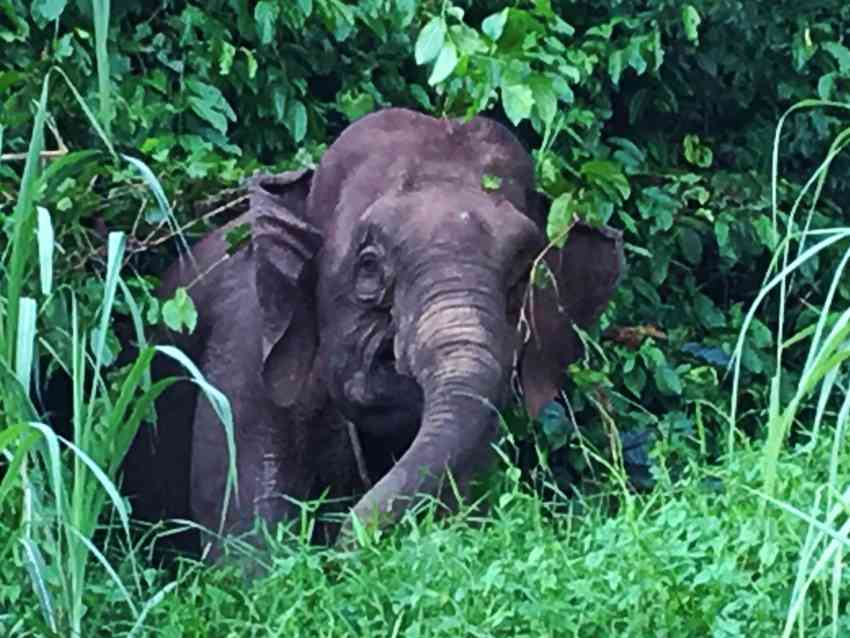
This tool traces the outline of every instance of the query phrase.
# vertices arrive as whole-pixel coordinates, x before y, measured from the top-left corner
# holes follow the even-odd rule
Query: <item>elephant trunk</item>
[[[410,306],[421,310],[417,315],[409,314],[400,316],[398,344],[404,344],[397,353],[399,370],[413,374],[423,391],[424,407],[420,428],[410,447],[398,462],[355,506],[354,513],[361,521],[368,521],[378,514],[381,524],[397,520],[417,494],[438,495],[447,485],[447,472],[463,492],[473,476],[487,465],[492,457],[491,445],[498,434],[498,409],[506,399],[513,347],[512,332],[504,313],[504,294],[495,281],[470,290],[468,274],[460,278],[456,273],[440,282],[431,281],[429,285],[411,289],[409,299],[419,300]]]

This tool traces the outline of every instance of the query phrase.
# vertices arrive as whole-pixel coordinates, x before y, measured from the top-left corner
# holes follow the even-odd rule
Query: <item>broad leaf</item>
[[[40,17],[47,21],[52,21],[57,19],[63,12],[68,0],[33,0],[31,7],[31,12],[34,17]]]
[[[502,34],[509,14],[509,8],[506,8],[501,11],[493,14],[484,19],[482,23],[482,30],[489,38],[495,42],[498,41]]]
[[[182,332],[184,325],[189,333],[193,332],[197,324],[197,312],[191,299],[184,288],[177,289],[173,298],[163,304],[162,311],[163,318],[168,328],[176,332]]]
[[[436,58],[441,51],[445,42],[446,30],[446,24],[442,18],[434,18],[427,23],[418,36],[415,47],[415,62],[420,65],[427,63]]]
[[[257,26],[257,30],[262,44],[269,44],[274,39],[276,28],[275,23],[279,14],[279,8],[278,4],[269,0],[262,0],[255,6],[254,15]]]
[[[501,93],[503,106],[506,114],[510,121],[516,126],[523,120],[529,118],[534,103],[534,99],[532,91],[528,86],[520,84],[511,84],[513,85],[502,86]]]
[[[701,22],[701,18],[695,7],[689,4],[687,4],[682,7],[682,21],[687,39],[692,42],[698,43],[699,37],[698,28]]]
[[[457,52],[454,44],[450,41],[446,41],[441,50],[428,81],[431,86],[435,85],[443,81],[450,75],[457,65],[458,61]]]

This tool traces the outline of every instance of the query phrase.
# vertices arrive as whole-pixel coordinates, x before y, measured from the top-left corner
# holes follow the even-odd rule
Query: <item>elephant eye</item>
[[[356,268],[355,293],[360,301],[366,303],[379,303],[384,295],[385,281],[384,271],[379,253],[375,248],[367,247],[359,255]]]
[[[376,277],[380,275],[380,270],[378,258],[376,254],[369,252],[361,255],[358,268],[360,277]]]

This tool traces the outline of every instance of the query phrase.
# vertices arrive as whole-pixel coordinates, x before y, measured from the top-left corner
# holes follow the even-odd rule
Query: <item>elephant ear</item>
[[[270,176],[262,175],[254,178],[248,185],[251,210],[253,214],[252,247],[255,259],[255,283],[259,306],[262,331],[262,377],[270,398],[278,405],[289,406],[295,402],[312,367],[317,344],[314,291],[314,271],[313,258],[322,244],[322,234],[302,218],[309,189],[311,171],[299,171]]]
[[[526,315],[530,323],[531,333],[524,349],[520,363],[520,376],[527,410],[532,417],[537,417],[545,404],[557,397],[565,379],[566,368],[583,355],[583,346],[572,325],[585,329],[598,319],[614,292],[623,268],[622,234],[608,227],[599,229],[577,222],[571,229],[565,245],[561,249],[551,248],[544,257],[551,276],[544,287],[536,287],[527,302]]]

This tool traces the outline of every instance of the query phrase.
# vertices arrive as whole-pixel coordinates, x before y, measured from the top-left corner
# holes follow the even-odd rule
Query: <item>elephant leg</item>
[[[189,517],[189,474],[192,432],[191,427],[198,397],[198,387],[191,382],[182,380],[169,387],[157,401],[157,425],[143,423],[136,435],[122,466],[123,477],[122,490],[129,496],[134,518],[153,522],[172,519],[185,519]],[[168,534],[163,543],[166,548],[181,552],[198,553],[198,535],[193,529],[176,534]],[[159,354],[153,361],[152,374],[155,379],[181,376],[186,374],[175,361]]]
[[[197,404],[193,427],[190,499],[193,519],[211,531],[238,534],[251,531],[258,515],[270,523],[297,518],[299,506],[291,500],[306,500],[314,490],[318,474],[316,451],[310,449],[310,432],[297,407],[286,411],[270,403],[256,367],[243,364],[250,345],[235,340],[233,324],[219,326],[224,334],[216,335],[214,330],[201,365],[207,380],[229,398],[233,417],[237,476],[237,487],[230,493],[226,516],[222,518],[230,457],[225,429],[210,403],[202,395]],[[239,353],[232,353],[211,344],[235,344],[240,344]],[[221,550],[215,542],[212,549],[213,559]]]

